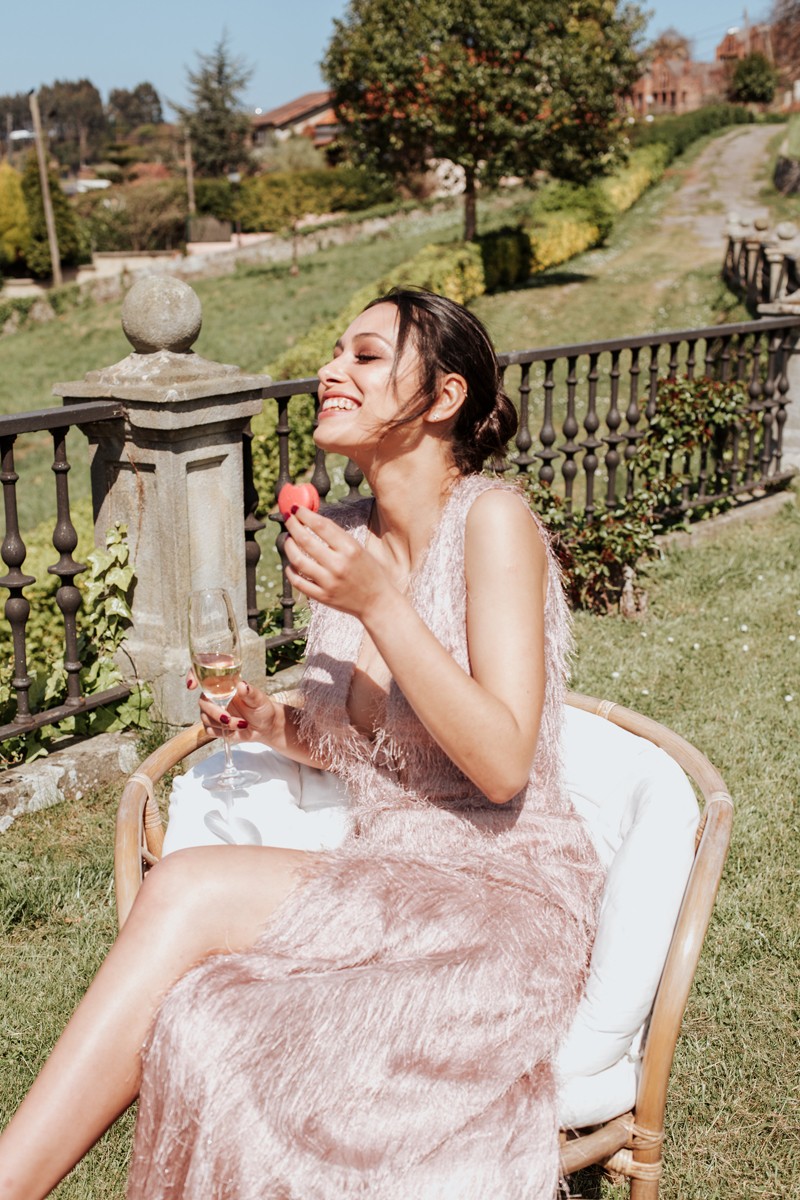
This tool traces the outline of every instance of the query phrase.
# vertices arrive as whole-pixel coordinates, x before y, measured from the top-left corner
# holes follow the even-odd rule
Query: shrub
[[[243,181],[237,202],[239,218],[245,231],[283,231],[304,215],[344,211],[356,211],[394,198],[393,189],[385,180],[361,168],[341,166],[331,169],[323,169],[266,173]]]
[[[79,198],[77,211],[93,249],[97,251],[150,251],[169,250],[179,247],[185,240],[187,210],[186,205],[185,186],[178,180],[145,180],[110,189],[101,194],[95,193]]]
[[[194,183],[196,208],[198,215],[207,215],[212,216],[221,221],[234,221],[236,216],[236,199],[233,186],[227,178],[197,178]]]
[[[23,263],[30,238],[30,225],[21,182],[21,175],[6,162],[0,162],[0,270],[11,268]]]
[[[114,687],[122,678],[113,656],[123,639],[131,617],[128,599],[134,576],[124,527],[119,525],[108,532],[105,549],[96,549],[86,556],[88,572],[75,578],[84,603],[78,613],[78,653],[83,665],[80,676],[82,692],[88,696]],[[66,698],[66,674],[63,664],[63,620],[55,600],[60,580],[47,573],[45,564],[53,552],[50,526],[41,525],[32,535],[25,567],[36,573],[38,582],[25,590],[32,607],[26,627],[26,646],[32,683],[29,693],[32,708],[55,707]],[[90,734],[128,728],[149,728],[147,712],[152,702],[147,685],[136,686],[129,698],[113,706],[99,708],[60,722],[58,728],[47,726],[4,742],[0,748],[0,761],[6,766],[23,760],[30,761],[48,752],[55,739],[70,734]],[[13,674],[13,649],[10,627],[0,627],[0,662],[7,664],[0,674],[0,724],[12,720],[16,705],[11,681]],[[87,539],[91,534],[91,519],[88,508],[76,507],[72,514],[76,525]]]
[[[600,181],[598,185],[607,198],[610,205],[617,214],[627,211],[646,190],[661,178],[666,167],[669,157],[668,148],[662,143],[655,143],[632,150],[627,165],[619,169],[612,175]]]
[[[599,228],[588,221],[552,213],[546,214],[531,225],[531,240],[534,272],[542,271],[551,266],[560,264],[600,243],[601,237]]]
[[[479,237],[478,243],[480,247],[485,286],[485,290],[490,293],[512,287],[527,280],[531,273],[533,257],[530,235],[520,226],[504,226]]]
[[[685,150],[700,137],[730,125],[753,123],[755,118],[751,112],[742,106],[730,104],[709,105],[686,115],[658,117],[652,122],[636,124],[632,131],[632,142],[637,148],[658,143],[666,145],[670,161]]]
[[[748,393],[741,383],[725,383],[705,378],[693,379],[660,380],[655,412],[637,445],[634,463],[637,485],[633,498],[605,506],[588,519],[583,511],[567,512],[562,496],[533,476],[519,476],[530,503],[553,534],[555,550],[563,572],[566,591],[572,606],[602,613],[616,609],[626,588],[631,587],[638,565],[656,552],[656,534],[675,522],[704,514],[702,508],[687,514],[679,507],[684,488],[692,479],[685,470],[686,460],[714,447],[718,473],[723,476],[727,466],[733,468],[731,447],[733,431],[760,431],[759,413],[750,411]],[[710,482],[719,484],[722,491],[723,478]]]

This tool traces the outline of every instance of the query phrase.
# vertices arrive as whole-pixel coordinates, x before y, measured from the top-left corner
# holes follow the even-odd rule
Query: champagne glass
[[[235,694],[240,675],[242,662],[239,633],[230,597],[223,588],[197,590],[191,593],[189,604],[189,640],[191,660],[195,675],[206,697],[222,708],[226,708]],[[234,765],[229,737],[224,732],[222,738],[225,757],[225,768],[221,773],[204,779],[203,786],[209,790],[240,790],[257,780],[258,776],[255,771],[243,771]]]

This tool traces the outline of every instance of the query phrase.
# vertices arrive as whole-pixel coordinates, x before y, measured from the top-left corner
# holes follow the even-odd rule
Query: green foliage
[[[498,229],[482,235],[478,238],[484,275],[485,290],[490,293],[512,287],[527,280],[530,276],[533,258],[530,236],[525,230],[517,226],[504,226]]]
[[[305,607],[295,607],[293,618],[295,628],[301,636],[291,641],[266,650],[266,674],[270,676],[302,661],[306,652],[305,630],[310,618],[310,608]],[[278,602],[272,608],[263,610],[259,615],[257,632],[265,639],[278,635],[282,632],[283,618],[283,606]]]
[[[226,178],[219,178],[213,179],[200,177],[195,182],[195,200],[198,215],[210,215],[221,221],[233,221],[236,216],[236,198],[234,192],[234,185]]]
[[[147,251],[170,250],[181,246],[185,240],[187,211],[185,183],[178,180],[143,180],[109,189],[101,193],[88,193],[77,199],[76,210],[83,231],[93,250],[102,252],[115,251]]]
[[[46,225],[37,158],[32,152],[27,157],[22,179],[22,188],[29,219],[30,239],[25,255],[28,270],[35,276],[42,278],[52,276],[52,265]],[[48,178],[60,258],[63,265],[76,265],[82,259],[82,245],[76,217],[54,173],[48,170]]]
[[[760,431],[759,413],[750,411],[748,391],[739,383],[726,383],[704,378],[659,381],[655,412],[638,440],[632,466],[636,473],[636,489],[631,500],[619,499],[587,518],[585,511],[568,511],[560,494],[533,477],[523,475],[520,479],[531,504],[554,535],[554,544],[563,572],[566,591],[572,606],[600,613],[615,610],[628,580],[633,580],[638,565],[656,552],[656,534],[678,521],[708,514],[701,508],[684,513],[680,505],[684,488],[693,478],[687,468],[693,457],[713,449],[720,477],[731,464],[733,431]],[[717,484],[724,488],[725,478],[709,479],[709,495],[713,495]]]
[[[57,289],[50,289],[45,297],[38,296],[16,297],[0,300],[0,330],[9,319],[14,319],[18,328],[26,325],[31,311],[35,305],[45,304],[58,316],[72,309],[91,302],[87,295],[83,293],[77,284],[69,284]]]
[[[55,81],[52,85],[41,87],[38,98],[42,121],[50,132],[50,145],[60,162],[74,170],[92,160],[96,156],[106,131],[106,117],[99,91],[90,80],[84,78],[77,81]]]
[[[118,524],[107,533],[105,549],[96,549],[86,556],[88,571],[75,579],[84,599],[78,614],[78,656],[83,664],[80,675],[81,691],[89,697],[123,682],[114,658],[132,618],[128,598],[135,578],[124,527]],[[32,607],[26,627],[26,646],[32,685],[29,693],[32,712],[58,705],[66,699],[66,674],[63,663],[63,621],[56,602],[57,578],[39,573],[40,582],[25,590]],[[150,727],[147,713],[152,701],[147,685],[137,685],[128,698],[114,706],[101,707],[61,721],[57,728],[49,726],[4,742],[0,748],[0,762],[7,766],[22,760],[30,761],[47,752],[57,738],[70,734],[86,735],[123,729]],[[10,627],[0,627],[0,661],[9,664],[0,673],[0,724],[10,721],[16,709],[11,681],[13,674],[13,650]],[[41,528],[28,558],[33,562],[43,559],[48,532]]]
[[[252,69],[231,53],[226,33],[209,54],[197,53],[198,65],[195,70],[187,70],[187,88],[191,102],[186,107],[174,106],[184,127],[191,136],[193,162],[198,174],[216,177],[240,170],[248,164],[250,123],[248,116],[242,109],[242,94],[252,74]]]
[[[753,123],[755,119],[750,111],[738,105],[720,104],[711,105],[683,115],[660,117],[649,123],[642,122],[633,127],[631,137],[633,143],[637,148],[660,142],[667,147],[670,161],[684,151],[699,138],[731,125]]]
[[[336,168],[271,172],[245,179],[242,184],[237,208],[244,231],[284,231],[294,227],[298,219],[308,214],[359,210],[391,200],[394,194],[393,189],[386,179],[358,167],[340,166]]]
[[[764,54],[755,51],[737,62],[731,81],[730,92],[731,100],[742,103],[759,103],[768,104],[772,102],[778,82],[778,72]]]
[[[23,193],[20,173],[13,169],[7,162],[3,161],[0,165],[0,272],[23,262],[29,245],[30,237],[30,223]]]
[[[422,169],[429,159],[447,159],[463,168],[466,177],[465,238],[472,238],[470,210],[476,180],[491,185],[507,174],[528,176],[540,168],[566,178],[583,180],[611,169],[620,149],[622,131],[615,98],[629,90],[641,71],[634,44],[644,21],[633,6],[618,11],[604,0],[535,0],[524,5],[510,0],[410,0],[352,0],[343,19],[337,22],[322,67],[334,92],[343,143],[355,160],[403,177]]]
[[[164,119],[159,94],[150,82],[142,82],[132,89],[116,88],[110,90],[107,111],[108,117],[117,131],[128,132],[143,125],[160,125]]]

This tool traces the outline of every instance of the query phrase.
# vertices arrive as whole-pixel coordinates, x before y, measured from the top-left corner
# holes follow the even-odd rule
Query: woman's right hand
[[[282,707],[271,699],[268,694],[240,679],[236,693],[227,708],[221,708],[201,693],[199,698],[200,716],[204,728],[216,737],[228,736],[237,741],[253,741],[271,744],[282,723],[280,719]],[[187,677],[187,688],[194,691],[199,683],[191,671]]]

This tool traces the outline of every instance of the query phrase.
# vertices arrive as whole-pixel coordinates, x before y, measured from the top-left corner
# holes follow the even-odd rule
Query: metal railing
[[[782,440],[789,398],[788,359],[800,334],[800,317],[781,318],[500,354],[507,391],[517,402],[520,419],[515,444],[504,462],[492,465],[503,474],[530,473],[560,494],[567,513],[577,512],[589,521],[635,494],[637,487],[637,446],[657,411],[660,384],[665,380],[706,378],[742,384],[748,415],[758,414],[758,432],[752,419],[735,428],[731,441],[682,463],[683,479],[677,510],[684,514],[723,500],[740,501],[789,482],[794,472],[782,468]],[[265,404],[276,403],[279,470],[275,493],[290,477],[291,400],[301,396],[316,399],[317,379],[310,378],[273,384],[265,390]],[[292,590],[284,574],[281,600],[283,619],[281,632],[266,641],[269,648],[297,639]],[[332,486],[324,452],[317,450],[310,478],[324,500]],[[359,496],[363,474],[350,462],[344,472],[348,490],[343,502]],[[257,625],[256,556],[248,562],[248,594],[252,596],[251,625]],[[250,537],[257,503],[251,482]],[[277,547],[280,554],[285,534],[278,535]]]
[[[66,440],[70,428],[86,421],[98,422],[117,419],[125,415],[121,404],[108,402],[44,409],[9,417],[0,417],[0,480],[2,484],[5,516],[5,533],[0,554],[7,570],[0,583],[9,592],[5,605],[5,616],[11,630],[13,645],[13,677],[11,681],[17,711],[11,721],[0,726],[0,742],[7,739],[120,700],[130,695],[130,687],[122,685],[86,697],[81,691],[77,616],[82,601],[74,578],[87,568],[72,557],[79,540],[70,513],[68,474],[71,468],[67,457]],[[52,541],[59,558],[47,571],[60,579],[55,601],[63,619],[66,699],[58,705],[32,714],[29,696],[32,679],[28,672],[26,627],[31,605],[23,592],[37,580],[23,571],[27,550],[20,530],[16,490],[19,477],[15,469],[14,450],[19,435],[49,432],[53,440],[52,470],[55,476],[56,521]]]

